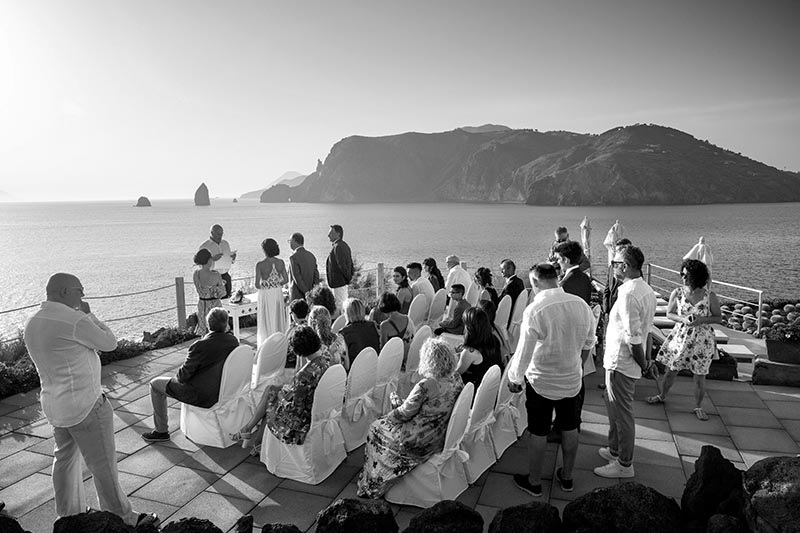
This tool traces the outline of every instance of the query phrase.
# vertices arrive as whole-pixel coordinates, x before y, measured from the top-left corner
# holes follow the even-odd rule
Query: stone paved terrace
[[[314,531],[316,514],[339,497],[355,497],[355,481],[363,459],[363,447],[350,454],[332,476],[315,487],[272,476],[261,463],[239,447],[220,449],[197,446],[185,438],[178,428],[180,407],[173,402],[170,407],[171,443],[146,444],[139,435],[152,426],[148,381],[153,376],[170,373],[184,360],[189,342],[103,367],[103,384],[115,409],[116,441],[121,482],[138,510],[158,513],[165,523],[187,516],[207,517],[226,532],[242,514],[253,513],[257,525],[280,522],[296,524],[301,530]],[[800,389],[752,385],[748,382],[752,364],[740,365],[740,382],[709,381],[705,408],[711,419],[702,423],[692,414],[692,379],[679,377],[666,405],[648,405],[642,400],[656,391],[653,381],[640,380],[636,392],[637,435],[635,458],[636,480],[678,500],[703,444],[713,444],[742,470],[766,456],[800,453]],[[53,449],[52,429],[43,417],[36,390],[0,400],[0,499],[25,528],[35,533],[51,531],[55,515],[50,474]],[[603,463],[596,452],[605,442],[607,419],[599,388],[600,374],[587,377],[587,391],[573,493],[564,493],[552,481],[554,470],[561,460],[554,445],[548,444],[543,498],[561,510],[569,501],[593,489],[618,482],[594,476],[592,468]],[[482,514],[487,528],[497,509],[533,500],[514,486],[511,474],[527,469],[524,437],[508,450],[499,461],[458,499]],[[393,505],[401,532],[420,508]],[[98,501],[88,472],[84,483],[95,508]],[[243,330],[243,342],[254,344],[254,330]],[[763,347],[751,340],[748,344],[758,354]]]

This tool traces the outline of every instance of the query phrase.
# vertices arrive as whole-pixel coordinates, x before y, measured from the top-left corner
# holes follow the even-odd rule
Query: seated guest
[[[589,276],[580,270],[579,262],[583,253],[581,245],[574,241],[567,241],[560,244],[556,247],[556,256],[558,264],[563,275],[558,285],[563,288],[564,292],[581,297],[589,306],[591,303],[592,285]]]
[[[164,376],[156,377],[150,381],[151,400],[153,407],[154,431],[142,434],[142,439],[148,442],[169,441],[168,420],[167,397],[173,398],[181,402],[207,409],[218,402],[223,367],[228,355],[240,344],[234,335],[226,333],[228,326],[228,314],[225,309],[218,307],[209,310],[206,319],[210,332],[190,346],[187,357],[175,376],[171,378]]]
[[[379,307],[380,311],[387,314],[387,319],[382,322],[380,326],[380,334],[381,348],[392,338],[398,337],[403,341],[404,347],[404,354],[402,368],[405,369],[405,363],[411,341],[415,332],[415,326],[408,316],[400,312],[400,303],[395,295],[387,292],[382,295]]]
[[[354,298],[349,298],[345,300],[343,305],[346,318],[346,324],[340,332],[347,346],[348,358],[351,367],[358,354],[365,348],[370,347],[374,348],[376,352],[380,352],[380,341],[377,329],[374,322],[370,321],[365,318],[366,309],[363,303],[360,299]]]
[[[322,344],[323,349],[327,350],[329,358],[331,359],[332,364],[342,364],[346,371],[349,371],[350,365],[348,357],[347,346],[345,341],[341,334],[333,332],[331,328],[331,315],[325,307],[319,306],[313,306],[309,313],[308,320],[308,324],[318,335]]]
[[[300,368],[295,375],[291,384],[281,386],[273,385],[267,388],[258,405],[253,416],[237,433],[229,436],[235,441],[241,441],[244,448],[252,447],[251,455],[257,456],[260,449],[264,427],[268,427],[275,437],[288,444],[302,444],[310,427],[312,404],[315,390],[323,374],[332,364],[327,352],[323,349],[319,338],[311,327],[302,325],[292,331],[289,341],[290,348],[298,356]]]
[[[371,424],[366,443],[364,466],[358,481],[358,497],[378,498],[383,495],[392,481],[410,471],[429,457],[443,449],[446,431],[455,402],[464,385],[455,370],[456,362],[452,347],[443,340],[431,338],[422,346],[418,371],[422,379],[414,387],[402,405],[397,397],[393,397],[394,410]]]
[[[469,303],[464,300],[464,294],[465,290],[463,285],[459,284],[454,284],[450,290],[450,296],[451,300],[448,306],[447,317],[439,323],[438,327],[434,331],[435,336],[446,332],[462,336],[464,329],[462,317],[464,311],[470,307]]]
[[[290,319],[290,324],[286,334],[287,338],[290,336],[292,331],[298,326],[308,324],[306,319],[309,311],[309,307],[306,301],[301,299],[296,299],[291,301],[289,305]],[[297,358],[290,348],[287,351],[287,355],[285,368],[296,368]]]
[[[474,278],[475,283],[480,287],[479,297],[478,300],[491,300],[496,306],[499,302],[499,298],[497,292],[493,287],[493,282],[491,270],[485,267],[479,267],[476,272]]]
[[[408,264],[406,267],[411,286],[412,294],[415,298],[419,294],[425,295],[427,300],[427,305],[430,306],[436,291],[427,277],[422,276],[422,264],[414,262]]]
[[[310,307],[317,305],[325,307],[332,318],[336,316],[337,311],[335,298],[332,290],[326,286],[320,285],[316,285],[306,294],[306,301]]]
[[[423,260],[424,277],[426,277],[432,285],[435,292],[445,287],[445,280],[434,258],[429,257]]]
[[[464,383],[472,382],[477,389],[490,366],[497,365],[502,369],[504,365],[500,353],[500,344],[492,333],[492,327],[487,314],[484,310],[478,307],[471,307],[463,313],[464,329],[464,340],[457,355],[459,359],[457,367],[457,371],[461,376]]]
[[[413,295],[409,283],[407,272],[402,266],[396,266],[393,272],[393,281],[396,286],[396,290],[395,294],[401,305],[401,312],[407,315]]]
[[[492,334],[498,341],[500,348],[500,356],[503,366],[507,363],[511,356],[511,352],[506,335],[502,332],[500,330],[495,323],[496,315],[496,306],[489,300],[484,300],[479,302],[477,307],[481,308],[486,313],[492,328]]]

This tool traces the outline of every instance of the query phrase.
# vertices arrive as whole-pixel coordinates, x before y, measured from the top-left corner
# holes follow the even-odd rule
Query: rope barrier
[[[39,306],[41,304],[32,304],[30,305],[21,307],[13,309],[5,310],[0,311],[0,314],[10,313],[12,312],[24,310],[34,308]]]
[[[103,322],[112,322],[137,318],[154,315],[168,311],[171,311],[175,309],[175,307],[170,307],[157,311],[141,314],[132,316],[115,318],[106,320]]]
[[[174,285],[173,284],[169,285],[135,292],[119,294],[115,295],[103,296],[83,297],[84,300],[94,300],[115,298],[131,296],[150,293],[174,287]]]

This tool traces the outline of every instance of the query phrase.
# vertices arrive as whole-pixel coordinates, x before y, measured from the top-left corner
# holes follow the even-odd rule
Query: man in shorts
[[[555,267],[546,263],[533,266],[530,272],[530,279],[535,296],[524,312],[519,343],[513,357],[509,363],[509,390],[514,393],[521,393],[525,384],[528,431],[529,470],[527,474],[514,474],[513,479],[517,487],[535,497],[542,496],[541,475],[545,448],[555,412],[555,427],[562,435],[563,467],[558,469],[555,476],[563,492],[573,491],[572,472],[578,449],[578,428],[581,413],[577,407],[581,388],[583,365],[596,341],[593,316],[589,307],[580,297],[567,293],[559,286]]]

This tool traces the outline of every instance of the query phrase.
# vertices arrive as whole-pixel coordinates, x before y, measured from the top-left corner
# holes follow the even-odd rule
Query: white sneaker
[[[634,478],[634,469],[632,465],[626,467],[622,465],[616,460],[604,466],[594,468],[595,475],[607,478]]]
[[[618,457],[612,454],[609,447],[602,447],[597,451],[600,457],[609,462],[617,462]]]

